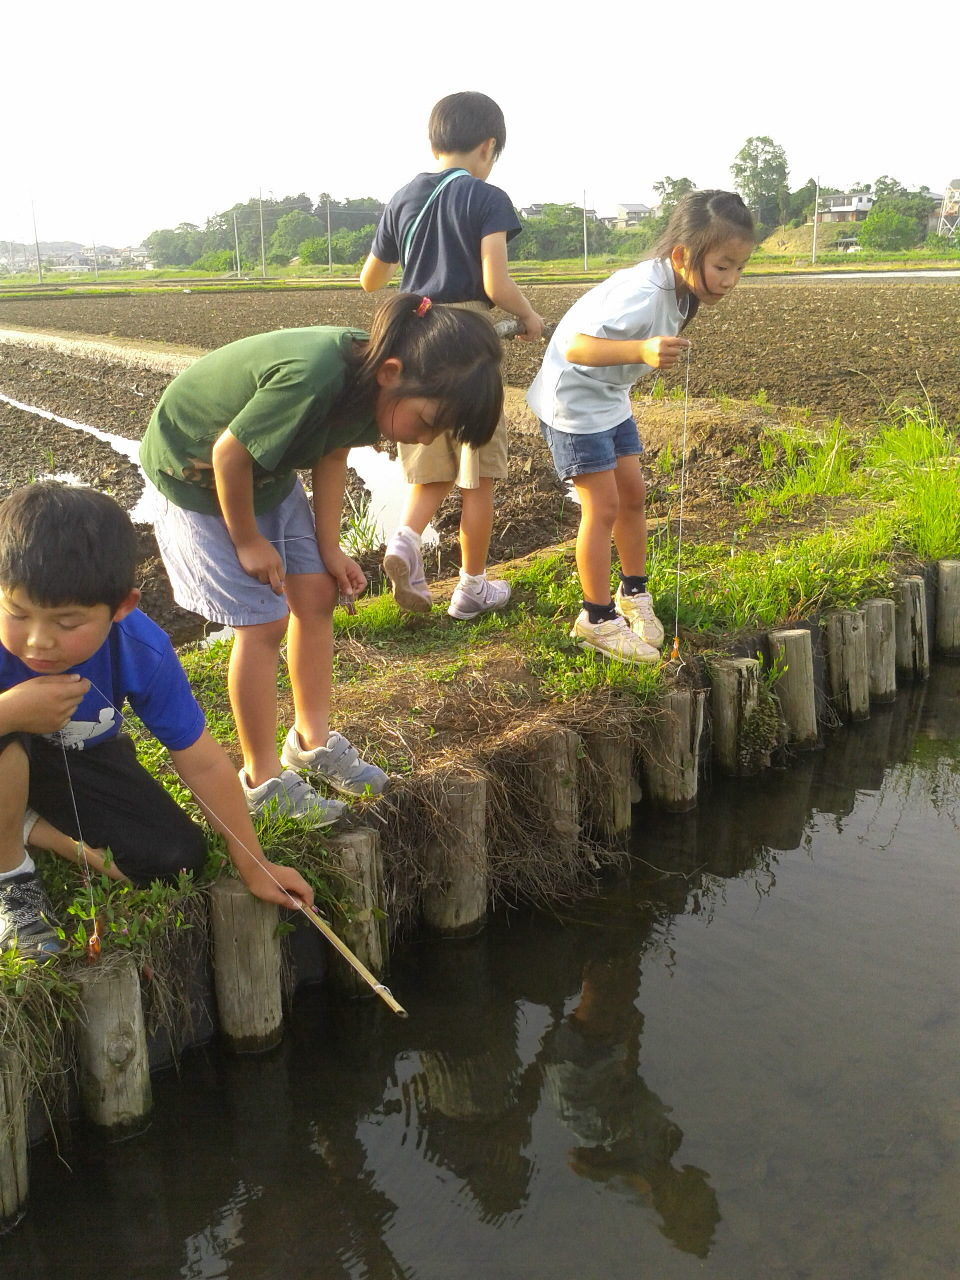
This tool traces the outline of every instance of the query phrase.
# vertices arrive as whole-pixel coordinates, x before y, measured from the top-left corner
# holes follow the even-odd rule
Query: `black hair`
[[[373,413],[380,389],[376,371],[387,359],[398,359],[402,367],[401,380],[390,390],[391,398],[426,398],[440,402],[435,424],[449,431],[458,442],[478,448],[491,439],[502,412],[503,388],[500,367],[503,351],[498,335],[482,313],[432,303],[421,316],[422,294],[398,293],[383,302],[376,311],[367,343],[357,343],[348,357],[347,381],[328,414],[328,422],[350,421]]]
[[[71,604],[89,607],[105,603],[113,614],[134,588],[138,545],[134,527],[127,513],[111,498],[90,488],[44,480],[18,488],[0,506],[0,588],[6,591],[21,590],[36,604],[49,609]]]
[[[672,210],[666,226],[649,256],[656,258],[669,258],[675,246],[683,246],[688,252],[691,269],[703,279],[703,265],[706,254],[727,240],[738,239],[756,244],[756,228],[752,214],[738,194],[716,189],[689,191]],[[691,322],[699,306],[699,299],[690,293],[687,318],[683,327]]]
[[[505,146],[506,130],[503,112],[495,101],[483,93],[472,91],[465,91],[449,95],[438,102],[431,112],[428,127],[430,145],[436,155],[469,152],[491,137],[495,140],[494,158],[499,157]]]

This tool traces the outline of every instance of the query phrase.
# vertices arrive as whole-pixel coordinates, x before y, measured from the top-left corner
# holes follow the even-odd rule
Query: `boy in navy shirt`
[[[211,736],[168,636],[137,608],[136,537],[132,522],[114,500],[90,489],[44,481],[17,490],[0,507],[0,952],[17,945],[21,954],[47,955],[63,948],[46,894],[27,847],[45,849],[140,885],[203,868],[207,838],[136,759],[132,740],[120,734],[124,701],[170,752],[175,769],[194,795],[214,829],[222,833],[241,880],[257,897],[286,906],[312,903],[312,891],[296,871],[264,860],[236,773],[227,755]],[[105,868],[103,850],[109,846],[113,861]]]
[[[522,229],[508,194],[486,181],[505,144],[505,122],[499,106],[483,93],[461,92],[442,99],[430,113],[429,138],[439,171],[421,173],[389,199],[360,278],[363,289],[373,292],[385,286],[399,264],[403,270],[401,289],[426,295],[433,301],[486,312],[496,305],[519,318],[526,340],[539,339],[544,324],[507,273],[507,245]],[[421,535],[455,483],[461,488],[462,506],[460,533],[462,562],[459,581],[447,613],[463,621],[506,605],[511,592],[507,582],[486,580],[486,564],[493,524],[494,480],[507,477],[506,421],[502,416],[492,441],[478,450],[456,443],[448,431],[430,445],[399,445],[403,474],[411,487],[402,523],[388,543],[383,565],[400,608],[427,613],[432,606],[421,555]]]

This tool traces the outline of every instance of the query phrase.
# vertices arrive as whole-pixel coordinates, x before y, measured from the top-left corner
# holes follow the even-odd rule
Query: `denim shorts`
[[[158,545],[178,604],[214,622],[235,627],[278,621],[289,614],[286,598],[243,571],[222,516],[194,512],[177,507],[157,492],[155,496],[155,531]],[[319,553],[313,514],[302,484],[298,479],[289,495],[271,511],[256,517],[257,528],[279,551],[286,576],[326,572]]]
[[[540,421],[541,432],[550,449],[558,475],[564,481],[585,474],[614,470],[620,457],[640,455],[643,451],[635,421],[632,417],[605,431],[588,434],[574,433],[557,430]]]

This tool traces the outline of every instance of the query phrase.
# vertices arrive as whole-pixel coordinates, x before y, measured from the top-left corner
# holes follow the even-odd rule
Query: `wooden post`
[[[805,629],[785,629],[768,632],[768,640],[773,665],[782,671],[774,686],[787,727],[788,743],[800,751],[813,748],[819,744],[814,683],[811,633]]]
[[[832,703],[843,720],[860,721],[869,718],[869,675],[866,624],[864,613],[853,610],[839,610],[826,616],[823,622],[830,694]]]
[[[696,803],[699,768],[699,751],[704,721],[705,693],[685,687],[668,691],[660,700],[658,712],[651,719],[649,732],[643,744],[643,755],[648,797],[657,806],[670,812],[679,813],[693,808]]]
[[[378,980],[386,976],[389,966],[382,865],[378,834],[371,828],[359,828],[337,836],[328,837],[325,842],[331,853],[334,865],[343,879],[347,896],[353,900],[354,920],[337,924],[336,932],[345,944]],[[335,954],[330,959],[328,975],[332,988],[351,998],[373,996],[371,989],[341,957]]]
[[[254,897],[238,879],[219,879],[211,888],[211,917],[214,951],[215,985],[221,1032],[234,1052],[261,1052],[276,1046],[282,1037],[281,966],[281,947],[278,935],[279,907]]]
[[[578,813],[577,759],[581,744],[579,736],[573,730],[558,728],[538,737],[527,758],[524,770],[528,784],[537,798],[539,809],[538,819],[545,823],[544,838],[556,840],[563,860],[574,872],[579,866],[578,852],[580,837]]]
[[[423,893],[423,919],[428,928],[445,936],[460,936],[478,931],[485,923],[487,908],[486,813],[487,790],[485,777],[447,776],[440,781],[443,789],[438,806],[444,830],[443,835],[430,841],[423,852],[427,877]]]
[[[769,765],[769,752],[765,758],[745,748],[745,729],[759,705],[760,662],[756,659],[741,657],[730,659],[721,659],[709,665],[713,735],[713,752],[721,768],[727,773],[741,776],[754,773]]]
[[[960,560],[940,560],[937,566],[937,588],[935,646],[938,653],[954,656],[960,654]]]
[[[12,1053],[0,1053],[0,1236],[12,1229],[25,1214],[28,1192],[27,1131],[27,1105],[26,1090],[18,1058]]]
[[[923,576],[907,576],[899,579],[900,598],[896,610],[896,622],[895,629],[897,674],[907,680],[926,680],[929,676],[929,646],[925,586]]]
[[[896,698],[896,661],[895,606],[893,599],[876,598],[865,601],[862,607],[866,621],[869,689],[871,701],[880,704],[893,702]]]
[[[126,954],[113,959],[103,960],[83,971],[78,978],[82,1016],[77,1028],[80,1100],[84,1113],[93,1124],[116,1135],[140,1129],[152,1106],[147,1047],[137,966],[133,955]]]
[[[597,785],[587,788],[583,799],[584,823],[600,842],[614,849],[627,848],[631,826],[632,808],[634,747],[632,739],[627,732],[591,731],[582,735],[583,748],[597,780]]]

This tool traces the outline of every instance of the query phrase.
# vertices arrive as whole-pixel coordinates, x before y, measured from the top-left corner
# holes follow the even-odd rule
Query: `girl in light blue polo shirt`
[[[538,417],[560,478],[574,483],[582,510],[575,555],[584,599],[570,635],[582,643],[620,661],[658,662],[664,634],[647,590],[645,488],[640,462],[641,446],[629,399],[633,384],[652,370],[675,367],[691,344],[680,335],[701,305],[716,305],[734,288],[755,245],[755,227],[750,212],[736,193],[707,189],[690,193],[676,206],[651,258],[617,273],[579,298],[559,323],[526,400]],[[616,545],[620,561],[620,584],[611,596],[611,542]]]

